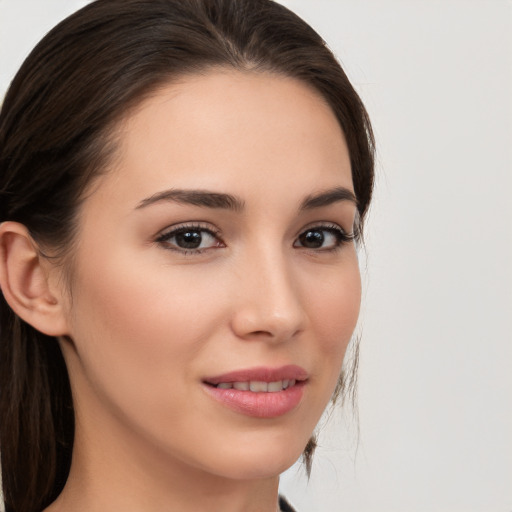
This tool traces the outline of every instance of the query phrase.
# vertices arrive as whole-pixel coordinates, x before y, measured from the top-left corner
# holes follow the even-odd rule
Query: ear
[[[0,286],[6,301],[17,315],[36,329],[50,336],[59,336],[67,334],[67,327],[64,304],[64,295],[60,281],[55,275],[57,270],[40,252],[37,245],[30,235],[26,227],[20,223],[8,221],[0,224]]]

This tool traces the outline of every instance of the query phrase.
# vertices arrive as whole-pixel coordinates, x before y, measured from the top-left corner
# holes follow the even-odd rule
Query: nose
[[[283,342],[293,338],[304,329],[306,318],[303,301],[298,282],[293,276],[291,265],[282,254],[265,254],[259,253],[257,257],[251,259],[241,266],[235,274],[237,278],[234,308],[232,319],[232,329],[238,337],[245,339],[257,339],[275,342]]]

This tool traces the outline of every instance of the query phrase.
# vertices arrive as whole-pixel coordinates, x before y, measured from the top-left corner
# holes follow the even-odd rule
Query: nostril
[[[252,334],[256,336],[272,336],[272,333],[268,331],[263,330],[260,330],[249,333]]]

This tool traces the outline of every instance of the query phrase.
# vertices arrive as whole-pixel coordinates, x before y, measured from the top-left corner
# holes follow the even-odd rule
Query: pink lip
[[[250,417],[263,418],[273,418],[284,415],[297,407],[302,399],[307,382],[308,374],[303,368],[295,365],[289,365],[277,368],[260,367],[235,371],[209,378],[204,380],[204,389],[211,397],[232,410]],[[274,382],[282,380],[297,380],[296,385],[277,392],[255,392],[232,389],[223,389],[215,387],[219,383],[243,382],[252,381]]]
[[[240,382],[253,381],[274,382],[282,380],[289,380],[293,379],[302,381],[308,379],[308,374],[306,370],[296,365],[287,365],[278,368],[258,367],[234,371],[220,375],[203,379],[207,383],[216,385],[222,382]]]

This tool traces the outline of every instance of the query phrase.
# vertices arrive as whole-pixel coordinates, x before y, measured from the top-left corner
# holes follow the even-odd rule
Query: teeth
[[[238,382],[220,383],[216,386],[221,389],[234,389],[242,391],[263,392],[279,392],[295,385],[297,380],[293,379],[286,379],[281,381],[269,382],[269,383],[261,381]]]
[[[250,381],[250,391],[255,392],[267,392],[268,390],[268,383],[261,381]]]
[[[268,392],[277,392],[283,390],[283,381],[275,381],[277,382],[272,382],[268,383]]]

